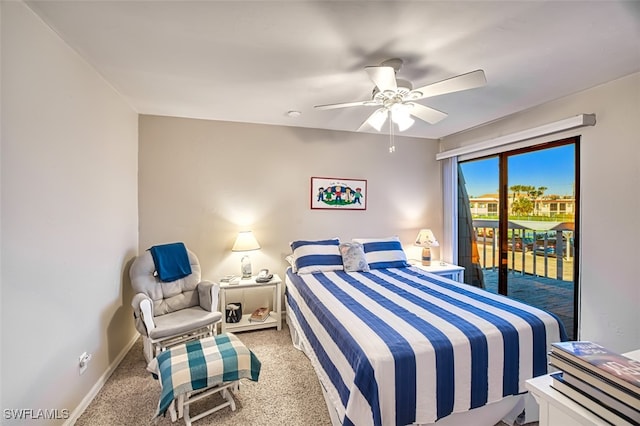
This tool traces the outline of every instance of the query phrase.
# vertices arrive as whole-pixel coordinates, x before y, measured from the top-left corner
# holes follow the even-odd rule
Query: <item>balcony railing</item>
[[[525,274],[566,281],[573,281],[574,253],[572,223],[560,223],[556,224],[545,222],[545,226],[533,224],[531,227],[523,226],[522,222],[511,221],[509,225],[508,248],[508,268],[511,273],[520,274]],[[474,228],[477,238],[477,244],[480,263],[483,269],[497,271],[499,263],[498,233],[497,220],[481,220],[475,219]]]

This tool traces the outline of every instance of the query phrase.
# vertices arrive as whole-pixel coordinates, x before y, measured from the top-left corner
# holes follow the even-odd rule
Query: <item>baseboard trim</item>
[[[132,340],[127,344],[114,360],[106,371],[102,374],[98,380],[76,408],[71,412],[69,417],[63,425],[68,426],[74,425],[79,418],[97,395],[107,381],[133,346],[140,336],[136,333]]]

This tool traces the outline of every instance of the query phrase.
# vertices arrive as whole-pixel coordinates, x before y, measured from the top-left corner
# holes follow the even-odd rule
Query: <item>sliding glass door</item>
[[[569,336],[576,338],[577,314],[577,264],[578,244],[577,231],[579,189],[578,138],[574,138],[459,163],[458,242],[459,251],[458,262],[467,269],[466,282],[547,310],[557,315],[563,322]]]

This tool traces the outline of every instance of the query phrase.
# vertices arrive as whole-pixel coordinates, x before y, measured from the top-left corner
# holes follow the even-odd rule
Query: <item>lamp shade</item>
[[[243,231],[239,232],[235,242],[232,248],[232,251],[237,252],[249,251],[256,250],[260,249],[260,246],[253,234],[252,231]]]
[[[427,247],[432,247],[439,246],[439,244],[433,233],[430,229],[421,229],[418,234],[414,243],[416,246]]]

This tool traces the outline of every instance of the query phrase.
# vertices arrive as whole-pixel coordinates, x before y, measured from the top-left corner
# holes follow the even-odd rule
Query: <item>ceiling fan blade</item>
[[[382,93],[387,90],[391,90],[395,91],[397,87],[396,77],[394,68],[389,66],[369,66],[364,68],[368,74],[370,78],[375,84]]]
[[[414,89],[409,95],[412,100],[416,100],[469,89],[480,87],[486,84],[486,78],[483,70],[478,70],[464,74]]]
[[[364,106],[375,105],[377,104],[371,101],[356,101],[358,102],[339,103],[335,104],[317,105],[313,107],[315,108],[325,110],[341,108],[356,106]]]
[[[369,126],[379,131],[381,130],[382,126],[386,120],[388,115],[387,109],[383,108],[379,108],[370,115],[362,124],[356,131],[361,131]]]
[[[418,118],[431,124],[435,124],[448,116],[448,114],[432,108],[416,103],[406,103],[406,105],[410,106],[409,110],[408,110],[410,114]]]

